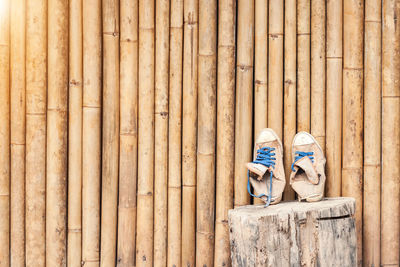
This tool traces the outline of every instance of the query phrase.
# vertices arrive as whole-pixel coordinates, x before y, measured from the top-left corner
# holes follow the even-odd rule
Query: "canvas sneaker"
[[[326,178],[324,169],[326,161],[322,150],[319,144],[311,134],[304,132],[299,132],[294,137],[292,145],[292,156],[293,160],[290,177],[290,184],[298,195],[299,201],[304,200],[311,202],[319,201],[323,197]]]
[[[247,163],[246,166],[248,170],[248,182],[247,187],[248,191],[251,196],[260,198],[265,202],[267,206],[271,204],[276,204],[280,202],[285,185],[285,177],[283,163],[283,148],[282,143],[278,136],[272,129],[267,128],[262,130],[255,142],[254,153],[254,161]],[[251,191],[251,185],[253,188],[253,194]]]

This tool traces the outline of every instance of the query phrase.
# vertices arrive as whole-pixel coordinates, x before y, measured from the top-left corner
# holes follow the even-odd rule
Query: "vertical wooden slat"
[[[81,213],[82,200],[81,196],[82,192],[82,86],[83,81],[82,62],[82,0],[69,0],[69,20],[70,24],[69,29],[69,92],[68,141],[68,231],[67,262],[67,266],[72,267],[79,267],[82,261],[81,254],[82,228]]]
[[[136,266],[153,266],[153,212],[154,208],[153,203],[154,146],[154,49],[154,1],[139,0],[139,76],[138,80],[139,100],[139,118],[138,123],[139,127],[138,146],[138,193],[137,205],[138,203],[137,217]]]
[[[336,197],[341,195],[341,188],[342,136],[342,26],[343,10],[342,0],[331,1],[331,0],[327,2],[327,19],[326,26],[327,30],[326,37],[327,38],[326,45],[326,105],[326,157],[327,161],[326,168],[326,173],[327,177],[326,184],[326,195],[330,197]]]
[[[117,215],[119,160],[119,62],[119,1],[115,0],[106,0],[102,2],[103,36],[103,118],[102,141],[102,191],[101,214],[101,246],[100,263],[102,267],[111,266],[115,266],[117,239]]]
[[[26,243],[26,266],[45,266],[45,252],[46,244],[45,240],[46,190],[46,105],[47,73],[47,1],[28,0],[26,4],[26,114],[26,174],[25,178],[26,192],[26,225],[25,229]]]
[[[254,139],[256,139],[261,130],[267,127],[268,113],[268,0],[255,0],[255,11],[254,18],[255,22],[254,37],[254,135],[253,133]]]
[[[216,211],[214,257],[214,266],[231,266],[228,218],[228,210],[233,208],[233,183],[234,173],[232,167],[234,163],[234,154],[231,149],[234,147],[235,87],[235,50],[236,0],[221,0],[219,3],[218,15],[219,19],[218,26],[218,54],[217,109],[217,154],[216,177]]]
[[[363,215],[363,261],[365,266],[380,266],[380,221],[381,179],[381,158],[377,155],[381,155],[381,53],[381,1],[377,0],[367,0],[365,3],[365,27],[364,76],[364,108],[364,139],[364,201],[363,206],[364,210]]]
[[[181,212],[181,146],[181,124],[182,102],[182,77],[183,19],[183,0],[173,0],[171,3],[171,14],[170,19],[171,23],[170,34],[170,54],[169,93],[169,117],[168,140],[168,231],[168,255],[167,266],[181,266],[182,227]]]
[[[282,140],[283,136],[283,66],[284,54],[283,56],[284,48],[283,44],[284,18],[284,1],[280,0],[274,0],[269,2],[269,31],[268,35],[269,41],[268,54],[269,52],[268,63],[269,67],[268,72],[268,127],[273,129]]]
[[[292,154],[291,147],[294,136],[296,132],[296,52],[297,48],[296,44],[297,39],[296,30],[296,12],[297,8],[296,4],[296,0],[285,0],[285,21],[284,64],[284,109],[283,141],[284,151],[284,162],[286,178],[286,185],[284,195],[284,200],[293,200],[295,197],[294,191],[290,185],[289,179],[291,170],[292,158]]]
[[[311,106],[310,85],[310,62],[311,58],[310,53],[310,37],[311,25],[310,13],[311,5],[310,0],[298,0],[297,3],[297,131],[303,131],[310,132],[310,110]]]
[[[311,5],[311,130],[310,128],[311,133],[315,138],[324,152],[325,150],[325,125],[326,93],[325,87],[326,83],[326,59],[325,52],[326,37],[325,33],[326,11],[326,0],[312,0]]]
[[[119,167],[119,192],[118,215],[118,239],[117,266],[124,267],[135,266],[136,212],[137,165],[137,135],[138,131],[137,127],[138,97],[138,1],[124,0],[120,2],[120,28],[121,32],[120,43],[120,144]]]
[[[64,266],[66,263],[66,249],[67,181],[67,137],[68,81],[68,0],[48,0],[48,85],[47,122],[46,183],[46,266]]]
[[[362,173],[363,155],[363,70],[363,50],[364,0],[351,0],[349,1],[344,1],[343,21],[344,25],[343,30],[343,141],[342,192],[343,196],[351,196],[355,198],[357,204],[356,215],[357,241],[357,254],[358,264],[361,265],[362,261],[362,209],[363,197],[362,193],[363,177]]]
[[[100,265],[100,199],[101,165],[101,102],[102,90],[101,83],[102,65],[101,10],[101,0],[84,0],[82,9],[83,11],[83,86],[82,135],[82,237],[82,264],[86,267],[95,267]]]
[[[184,23],[183,66],[183,89],[182,96],[183,100],[182,107],[182,262],[182,266],[195,267],[195,241],[196,235],[195,231],[196,225],[196,178],[197,124],[197,89],[198,39],[198,0],[184,0]]]
[[[255,11],[254,18],[255,22],[254,39],[254,115],[253,113],[254,121],[253,141],[255,140],[259,134],[261,130],[267,127],[268,117],[268,1],[264,0],[255,0]],[[257,198],[253,198],[254,205],[264,203],[261,199]]]
[[[169,33],[170,29],[169,24],[170,2],[165,0],[156,0],[155,17],[156,21],[155,30],[155,94],[155,141],[154,139],[156,151],[154,155],[155,164],[154,167],[154,240],[158,241],[154,243],[154,266],[166,266],[167,262],[167,250],[168,246],[167,242],[168,206],[168,117],[168,103],[169,51]]]
[[[11,177],[10,192],[11,190],[10,209],[11,214],[10,221],[10,248],[11,262],[12,266],[25,266],[25,140],[25,58],[25,11],[26,5],[25,0],[11,0],[10,21],[10,115],[11,153]]]
[[[400,10],[400,2],[395,0],[384,0],[382,8],[383,19],[382,32],[382,195],[381,199],[382,203],[381,212],[381,266],[394,265],[399,265],[400,261],[399,256],[399,233],[400,235],[399,212],[400,204],[399,200],[400,188],[399,177],[400,179],[400,167],[399,163],[400,157],[400,76],[399,72],[400,64],[400,38],[399,31],[400,23],[398,17]]]
[[[311,0],[298,0],[297,3],[297,131],[303,131],[310,132],[310,112],[311,108],[310,83],[310,63],[311,59],[310,52],[311,51],[310,46],[310,16]]]
[[[10,127],[10,83],[9,78],[10,62],[10,48],[9,43],[10,39],[9,35],[10,15],[10,0],[0,0],[2,10],[0,12],[0,152],[2,156],[0,158],[0,236],[0,267],[8,267],[10,264],[10,246],[9,242],[10,226],[9,222],[10,216]]]
[[[250,204],[250,197],[247,191],[247,180],[245,163],[252,160],[252,121],[253,99],[253,61],[254,39],[254,0],[247,1],[245,0],[238,0],[237,45],[237,58],[236,81],[235,127],[235,153],[234,176],[234,205],[238,206]]]
[[[215,152],[216,130],[216,87],[217,35],[217,0],[205,0],[199,2],[199,33],[198,84],[199,88],[198,95],[198,141],[197,164],[198,168],[197,175],[197,195],[196,208],[197,218],[196,241],[196,266],[212,266],[214,262],[214,241],[215,235],[214,231],[215,203]]]

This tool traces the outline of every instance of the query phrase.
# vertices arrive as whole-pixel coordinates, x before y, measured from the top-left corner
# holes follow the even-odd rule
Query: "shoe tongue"
[[[314,184],[318,184],[319,182],[319,178],[317,173],[310,158],[308,157],[303,157],[294,164],[296,166],[304,171],[307,177],[310,181],[310,182]]]
[[[268,169],[267,167],[261,164],[251,162],[246,164],[247,169],[252,173],[255,173],[257,175],[257,179],[260,180],[262,180],[262,178]]]

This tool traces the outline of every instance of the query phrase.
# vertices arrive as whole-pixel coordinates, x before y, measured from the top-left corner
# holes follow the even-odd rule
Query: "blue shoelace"
[[[257,156],[256,158],[252,163],[260,164],[265,166],[270,169],[270,184],[268,198],[267,202],[265,206],[265,207],[269,206],[271,202],[272,190],[272,183],[273,173],[272,169],[276,168],[275,167],[275,160],[276,160],[274,152],[275,148],[268,147],[264,147],[262,148],[257,150]],[[250,195],[257,198],[262,198],[260,197],[267,196],[265,194],[255,195],[251,193],[250,182],[250,171],[247,172],[248,178],[247,189]]]
[[[294,165],[298,160],[302,159],[302,158],[307,156],[312,162],[313,163],[314,161],[313,152],[306,152],[300,151],[296,151],[295,154],[296,155],[295,158],[294,162],[292,163],[291,168],[293,172],[296,172],[295,168],[294,170]]]

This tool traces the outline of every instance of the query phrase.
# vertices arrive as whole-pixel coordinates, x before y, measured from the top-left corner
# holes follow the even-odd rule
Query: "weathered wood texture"
[[[243,206],[229,211],[229,219],[232,266],[355,266],[357,261],[355,218],[355,200],[351,198],[329,198],[319,202],[312,203],[298,202],[287,202],[265,208],[261,206]]]

